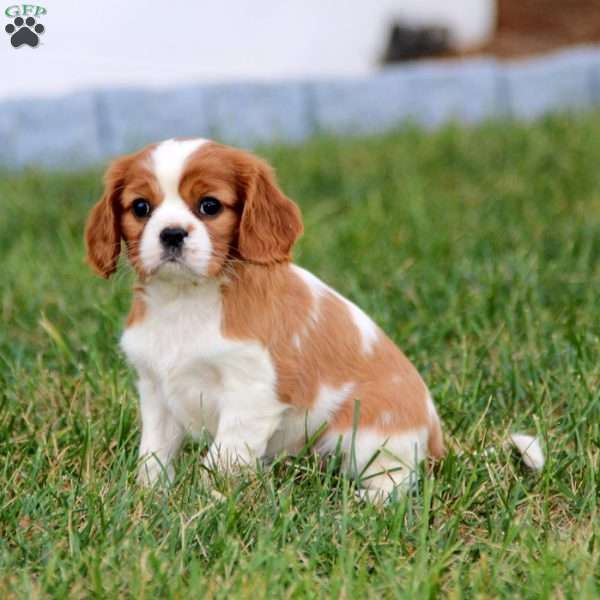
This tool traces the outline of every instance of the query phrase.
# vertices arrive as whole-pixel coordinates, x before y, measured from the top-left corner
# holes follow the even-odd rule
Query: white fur
[[[314,431],[323,425],[329,423],[338,410],[348,399],[355,386],[353,382],[348,382],[337,388],[327,385],[321,385],[313,407],[310,412],[310,422]]]
[[[301,347],[301,342],[300,337],[298,334],[294,334],[292,337],[292,343],[295,348],[299,350]]]
[[[273,456],[283,451],[295,452],[330,419],[352,393],[355,383],[349,382],[337,388],[322,385],[310,411],[295,409],[278,401],[276,391],[276,373],[269,353],[257,342],[228,341],[221,333],[222,304],[218,281],[204,280],[193,282],[184,279],[179,284],[159,278],[149,283],[145,289],[146,314],[143,320],[127,329],[121,338],[121,346],[138,373],[142,425],[141,458],[146,459],[141,468],[140,480],[153,483],[163,472],[170,479],[173,474],[172,462],[186,432],[198,437],[205,431],[214,439],[206,462],[228,468],[234,463],[249,464],[262,457]],[[410,464],[414,453],[398,445],[404,437],[393,436],[390,440],[360,431],[357,441],[361,469],[381,444],[400,454]],[[334,451],[336,435],[328,434],[317,447],[323,452]],[[380,481],[388,489],[389,476],[373,480],[368,487],[376,487]],[[343,450],[349,450],[350,436],[346,432],[343,436]],[[390,469],[389,462],[378,459],[380,470]],[[423,456],[420,449],[415,455]]]
[[[170,476],[170,462],[177,453],[184,431],[199,435],[206,430],[214,439],[208,459],[227,465],[234,463],[250,463],[264,455],[268,440],[278,426],[286,406],[277,400],[275,371],[268,352],[257,342],[238,342],[224,339],[220,331],[222,309],[218,281],[206,281],[196,284],[185,282],[178,285],[158,279],[145,287],[146,314],[144,320],[125,331],[121,341],[122,348],[138,371],[143,430],[140,451],[142,457],[155,456]],[[161,470],[150,460],[146,468],[148,480],[153,481]]]
[[[169,196],[153,211],[141,237],[140,248],[140,256],[144,270],[151,276],[166,278],[180,277],[181,272],[187,273],[192,277],[206,275],[212,252],[212,244],[207,230],[203,223],[196,219],[184,201],[178,197]],[[159,235],[166,227],[180,227],[189,231],[184,241],[181,257],[182,263],[165,263],[163,259],[164,252]]]
[[[371,318],[366,315],[359,307],[336,292],[333,293],[345,302],[349,309],[354,323],[358,330],[361,338],[363,352],[366,354],[370,354],[378,337],[378,332],[377,327]]]
[[[292,265],[291,268],[304,282],[308,287],[314,298],[317,299],[325,293],[329,288],[317,277],[312,273],[305,269],[297,265]]]
[[[521,454],[523,461],[528,468],[535,470],[541,470],[545,463],[544,455],[539,442],[536,437],[524,434],[515,433],[510,436],[510,438]]]
[[[426,428],[388,435],[371,428],[360,428],[355,431],[351,430],[344,432],[332,432],[325,435],[322,441],[321,451],[334,451],[338,445],[343,454],[345,466],[350,473],[358,479],[364,491],[361,495],[369,500],[384,501],[396,489],[401,492],[407,491],[416,478],[416,468],[420,461],[426,456],[427,450],[428,433]]]
[[[178,190],[184,165],[188,158],[203,145],[210,141],[202,138],[194,138],[196,139],[182,140],[171,139],[161,142],[153,151],[151,157],[153,171],[158,180],[162,190],[166,197],[178,196]]]
[[[308,271],[293,264],[291,268],[296,275],[300,276],[303,281],[308,288],[312,296],[312,302],[309,311],[309,317],[307,320],[307,324],[297,335],[299,343],[302,337],[308,334],[311,328],[317,325],[320,317],[320,301],[322,296],[327,292],[327,287],[318,278]]]
[[[385,427],[389,426],[394,422],[396,417],[395,413],[394,413],[390,411],[384,411],[380,414],[379,419],[380,423]]]

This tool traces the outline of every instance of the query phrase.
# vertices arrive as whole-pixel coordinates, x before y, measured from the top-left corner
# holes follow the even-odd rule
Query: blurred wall
[[[456,40],[463,45],[477,41],[489,31],[494,15],[495,0],[287,0],[222,0],[217,2],[181,0],[148,0],[106,1],[42,0],[38,3],[48,10],[41,20],[46,29],[37,48],[13,48],[3,27],[11,21],[3,10],[16,2],[9,0],[1,5],[0,58],[3,73],[0,79],[0,98],[54,95],[81,89],[118,86],[170,86],[174,84],[224,80],[290,78],[338,75],[363,75],[373,69],[384,47],[389,24],[398,18],[417,23],[441,22],[452,27]]]

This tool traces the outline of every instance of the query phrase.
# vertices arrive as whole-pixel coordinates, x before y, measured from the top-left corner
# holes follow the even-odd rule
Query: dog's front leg
[[[227,470],[244,466],[254,466],[255,462],[264,457],[268,442],[279,425],[284,411],[286,407],[278,401],[274,391],[265,388],[239,390],[235,393],[228,393],[223,400],[216,435],[205,460],[205,464],[210,468],[214,467]]]
[[[172,462],[180,447],[185,431],[175,419],[162,399],[158,387],[151,379],[142,377],[138,384],[142,422],[142,433],[139,451],[140,464],[138,475],[138,481],[145,485],[153,485],[163,474],[170,482],[173,478],[174,473]]]

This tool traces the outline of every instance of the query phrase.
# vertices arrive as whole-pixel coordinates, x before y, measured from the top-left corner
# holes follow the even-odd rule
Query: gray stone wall
[[[139,147],[149,142],[176,136],[201,136],[247,147],[268,142],[298,142],[318,133],[361,134],[382,132],[407,120],[429,128],[438,126],[450,120],[473,123],[492,118],[532,119],[550,112],[582,109],[600,103],[600,47],[578,47],[531,60],[500,63],[492,59],[477,59],[412,63],[383,70],[364,78],[259,83],[247,82],[179,87],[163,91],[136,89],[99,90],[74,94],[54,99],[27,99],[0,102],[0,167],[16,168],[30,166],[70,169],[102,163],[110,157]]]

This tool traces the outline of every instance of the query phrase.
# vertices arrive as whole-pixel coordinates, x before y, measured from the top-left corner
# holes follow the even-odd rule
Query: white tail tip
[[[523,461],[528,468],[539,471],[543,468],[545,461],[544,455],[538,440],[536,437],[524,434],[515,433],[510,436],[510,438],[521,454]]]

